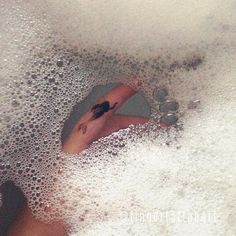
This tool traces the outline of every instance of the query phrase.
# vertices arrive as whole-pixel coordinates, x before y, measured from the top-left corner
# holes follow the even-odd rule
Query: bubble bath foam
[[[69,225],[71,235],[123,235],[163,235],[232,236],[236,234],[236,187],[235,140],[236,128],[235,110],[236,18],[235,14],[236,4],[235,0],[202,0],[198,1],[142,0],[72,0],[62,1],[48,0],[42,1],[0,0],[0,33],[0,93],[1,109],[0,124],[1,128],[0,153],[0,184],[10,180],[21,188],[28,200],[29,205],[35,217],[46,222],[62,219]],[[71,112],[74,105],[82,101],[91,91],[94,86],[117,82],[129,83],[132,77],[139,77],[143,82],[140,91],[151,107],[150,122],[144,125],[133,126],[96,141],[86,150],[77,155],[69,155],[61,152],[61,135],[64,124]],[[177,127],[161,131],[156,122],[161,117],[160,102],[156,100],[156,91],[160,88],[167,89],[169,97],[179,102],[178,119]]]

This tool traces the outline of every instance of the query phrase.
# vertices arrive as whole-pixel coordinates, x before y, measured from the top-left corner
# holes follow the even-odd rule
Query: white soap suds
[[[0,87],[1,114],[0,123],[1,140],[0,145],[0,184],[11,179],[22,189],[35,216],[46,222],[61,219],[69,224],[73,235],[164,235],[174,235],[233,236],[236,232],[236,198],[236,183],[235,146],[234,141],[236,132],[235,117],[235,88],[236,38],[235,0],[173,1],[108,0],[45,1],[39,2],[18,0],[0,1],[1,14],[0,19]],[[133,76],[138,76],[143,82],[141,92],[151,106],[151,122],[142,126],[131,127],[113,134],[92,144],[90,148],[77,155],[69,155],[61,152],[61,133],[65,122],[75,104],[83,100],[94,86],[111,82],[129,82]],[[179,121],[177,127],[169,130],[160,130],[156,122],[162,114],[159,110],[160,102],[156,100],[154,95],[157,88],[167,88],[169,98],[179,102]]]

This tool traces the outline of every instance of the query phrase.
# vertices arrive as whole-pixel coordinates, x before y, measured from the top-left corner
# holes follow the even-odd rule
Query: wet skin
[[[78,131],[82,130],[83,134],[85,134],[87,130],[87,123],[100,117],[106,112],[108,112],[108,111],[113,109],[118,103],[115,103],[111,108],[110,105],[109,101],[107,101],[103,102],[104,103],[94,105],[91,109],[91,111],[93,114],[93,116],[86,122],[79,125],[78,130]]]

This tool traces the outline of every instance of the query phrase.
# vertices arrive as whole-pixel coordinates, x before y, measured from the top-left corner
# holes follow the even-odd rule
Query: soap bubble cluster
[[[63,220],[71,232],[83,235],[124,235],[235,235],[235,195],[236,187],[234,155],[235,119],[234,115],[235,99],[234,67],[236,60],[235,30],[234,1],[226,0],[222,7],[220,1],[181,1],[176,5],[171,1],[164,1],[144,3],[137,0],[108,2],[103,0],[89,7],[90,0],[60,2],[51,0],[38,3],[21,0],[0,1],[1,16],[0,22],[5,22],[5,26],[1,24],[0,49],[0,99],[1,103],[0,116],[0,185],[10,180],[20,187],[27,198],[29,206],[36,217],[45,222]],[[72,108],[89,94],[94,86],[115,82],[130,83],[133,78],[139,78],[142,83],[140,92],[151,106],[150,122],[144,125],[131,126],[96,141],[86,150],[76,155],[66,154],[61,149],[62,141],[61,137],[64,124],[70,115]],[[185,214],[185,220],[151,222],[146,218],[147,214],[166,214],[166,212],[181,212]],[[203,212],[215,214],[214,220],[193,222],[186,224],[186,218],[194,212],[198,215]],[[174,124],[173,128],[161,130],[158,121],[169,124]],[[192,21],[185,22],[189,15]],[[145,219],[140,222],[140,213]]]

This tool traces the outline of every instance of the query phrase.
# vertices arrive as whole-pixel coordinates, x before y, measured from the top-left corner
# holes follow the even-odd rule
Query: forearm
[[[116,114],[118,115],[113,115],[106,123],[106,125],[103,130],[101,134],[100,133],[99,138],[107,136],[114,132],[115,132],[121,129],[125,129],[126,128],[132,124],[135,125],[144,124],[148,122],[148,118],[145,117],[135,116],[122,115]]]

